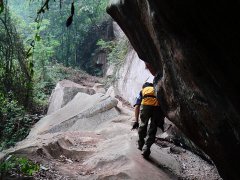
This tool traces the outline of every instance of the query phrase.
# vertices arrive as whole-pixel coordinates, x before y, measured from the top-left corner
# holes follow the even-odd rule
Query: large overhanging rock
[[[239,60],[240,56],[239,51],[240,30],[239,11],[240,5],[238,1],[210,1],[206,3],[204,1],[154,0],[113,0],[107,10],[107,11],[120,26],[127,36],[140,58],[149,63],[160,73],[156,85],[158,97],[162,105],[163,110],[170,120],[188,136],[192,141],[209,155],[217,166],[221,176],[225,179],[240,179],[240,141],[239,137],[240,129],[240,104],[239,87],[240,81],[238,77]]]

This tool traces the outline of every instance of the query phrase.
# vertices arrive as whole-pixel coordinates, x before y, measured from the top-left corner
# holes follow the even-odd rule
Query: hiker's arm
[[[135,121],[132,127],[132,131],[134,129],[138,129],[139,125],[139,119],[140,105],[136,104],[138,105],[133,106],[135,107]]]
[[[137,129],[139,126],[139,121],[140,107],[142,99],[142,94],[140,91],[138,98],[137,96],[136,102],[134,106],[135,114],[135,121],[132,127],[132,131],[134,129]]]
[[[140,106],[141,105],[135,105],[135,121],[138,122],[139,122]]]
[[[142,92],[141,90],[137,98],[136,99],[135,106],[134,104],[135,114],[135,121],[138,122],[139,122],[139,119],[140,107],[142,99]]]

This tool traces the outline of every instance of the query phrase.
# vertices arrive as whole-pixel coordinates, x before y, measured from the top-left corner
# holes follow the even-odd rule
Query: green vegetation
[[[1,100],[0,109],[0,117],[1,121],[0,128],[1,129],[0,134],[1,139],[0,143],[0,150],[4,148],[6,148],[13,145],[27,135],[29,131],[29,129],[34,122],[34,120],[29,117],[25,112],[23,107],[18,104],[16,100],[11,100],[11,93],[7,98],[6,96],[5,98],[3,94],[0,94],[0,102]]]
[[[35,0],[10,0],[0,0],[0,103],[0,151],[13,145],[27,136],[33,124],[37,122],[46,109],[50,93],[58,81],[74,76],[81,70],[86,71],[91,74],[101,76],[103,75],[103,65],[96,63],[98,55],[107,55],[107,64],[114,64],[117,70],[123,62],[128,49],[128,41],[124,39],[120,41],[114,41],[112,33],[110,29],[112,23],[107,16],[105,12],[108,0],[80,0],[73,3],[68,1],[55,1],[45,0],[41,1]],[[109,84],[115,81],[115,77],[111,77],[108,81]]]
[[[29,119],[25,111],[31,102],[33,82],[33,67],[31,66],[31,62],[26,56],[23,41],[17,32],[15,24],[13,18],[10,14],[9,9],[5,4],[4,9],[0,15],[0,71],[0,138],[0,149],[8,147],[12,145],[17,141],[25,137],[28,132],[30,126],[34,121],[33,119]]]
[[[105,11],[108,0],[83,0],[77,1],[73,4],[68,1],[56,1],[20,0],[7,0],[0,0],[0,98],[0,151],[13,145],[27,136],[31,127],[39,119],[39,115],[44,113],[46,108],[49,96],[53,88],[59,80],[65,79],[78,73],[77,69],[82,69],[94,74],[95,67],[91,66],[94,52],[97,47],[96,43],[102,33],[95,33],[103,31],[102,27],[102,23],[106,22],[107,17]],[[66,28],[66,21],[72,15],[73,20],[70,26]],[[97,71],[101,71],[101,67]]]
[[[102,50],[106,52],[107,52],[107,60],[109,64],[112,64],[119,65],[123,63],[126,56],[127,52],[129,48],[128,40],[124,38],[122,40],[118,41],[115,40],[111,41],[105,41],[102,39],[100,39],[97,43],[97,44],[100,48]]]
[[[31,90],[32,74],[31,76],[32,67],[30,66],[30,62],[25,56],[25,52],[23,42],[18,33],[14,24],[12,17],[10,15],[9,10],[6,6],[3,13],[0,16],[0,60],[1,58],[0,65],[0,93],[6,95],[10,92],[12,92],[14,98],[22,104],[27,105],[26,103],[28,102],[31,94]]]
[[[40,165],[35,163],[24,157],[20,157],[12,156],[10,155],[5,161],[0,164],[0,177],[6,177],[10,176],[16,178],[24,178],[33,176],[36,173],[40,171]]]
[[[107,61],[109,65],[113,65],[114,69],[114,73],[112,74],[116,74],[116,73],[124,62],[127,52],[129,48],[129,43],[127,39],[123,38],[122,40],[116,41],[105,41],[102,39],[100,39],[97,43],[97,44],[100,48],[100,50],[102,50],[106,52],[107,54]],[[117,80],[115,75],[111,77],[108,77],[107,81],[106,79],[106,85],[107,87],[111,85]]]

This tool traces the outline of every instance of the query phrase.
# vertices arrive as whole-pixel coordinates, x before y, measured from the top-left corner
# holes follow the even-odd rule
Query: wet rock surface
[[[110,5],[107,11],[120,26],[129,39],[132,45],[142,60],[148,62],[159,72],[155,85],[157,90],[158,98],[162,104],[163,110],[171,121],[214,161],[221,175],[225,179],[240,179],[240,168],[239,164],[240,160],[240,140],[239,136],[240,128],[240,98],[239,93],[240,81],[238,77],[239,57],[239,49],[238,51],[240,37],[239,32],[240,22],[239,20],[240,14],[238,10],[240,6],[239,2],[235,1],[230,1],[226,2],[220,1],[202,2],[204,1],[150,0],[143,1],[141,0],[113,0]]]

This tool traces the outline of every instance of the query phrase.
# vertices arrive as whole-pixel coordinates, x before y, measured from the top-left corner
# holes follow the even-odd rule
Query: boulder
[[[79,92],[67,105],[56,111],[46,116],[36,123],[30,132],[28,138],[31,138],[41,134],[52,133],[60,132],[71,131],[71,129],[80,130],[87,130],[88,128],[95,127],[103,122],[112,118],[118,115],[117,110],[113,109],[117,106],[118,100],[109,96],[105,96],[101,93],[97,93],[93,95],[87,95],[89,94]],[[107,117],[105,118],[98,118],[97,116]],[[75,124],[80,124],[85,124],[81,126]],[[94,117],[94,120],[88,120]]]
[[[49,102],[49,106],[47,114],[48,115],[65,106],[68,102],[72,100],[77,93],[80,92],[86,93],[91,95],[94,94],[95,94],[95,90],[88,88],[85,87],[68,80],[65,80],[58,82],[50,97]]]

